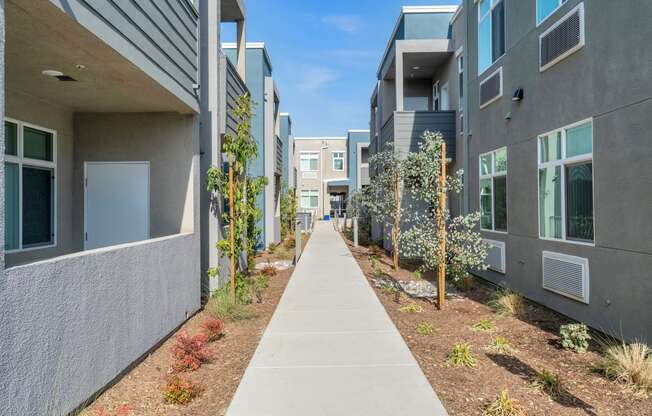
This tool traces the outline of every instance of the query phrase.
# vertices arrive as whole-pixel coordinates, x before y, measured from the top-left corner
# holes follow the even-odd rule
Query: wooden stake
[[[235,300],[235,236],[234,191],[233,163],[231,154],[229,154],[228,161],[229,185],[229,196],[230,240],[230,291],[232,299]]]
[[[445,286],[446,264],[446,226],[445,219],[446,197],[445,187],[446,181],[446,144],[442,142],[441,174],[439,178],[440,189],[439,200],[439,222],[438,226],[439,230],[439,245],[440,263],[438,267],[438,306],[440,310],[443,310],[445,305]]]

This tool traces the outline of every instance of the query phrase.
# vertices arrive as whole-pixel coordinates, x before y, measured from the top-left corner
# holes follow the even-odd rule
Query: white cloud
[[[303,72],[299,86],[300,90],[307,92],[317,91],[328,84],[333,82],[338,79],[336,72],[329,68],[321,67],[308,67]]]
[[[360,31],[363,25],[363,21],[359,16],[353,15],[328,15],[322,18],[322,22],[335,27],[341,31],[348,33],[355,33]]]

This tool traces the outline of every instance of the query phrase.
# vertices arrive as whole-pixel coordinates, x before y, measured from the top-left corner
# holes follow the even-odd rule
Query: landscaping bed
[[[205,329],[201,326],[213,317],[211,303],[204,309],[184,324],[179,331],[165,342],[147,358],[106,391],[80,414],[85,416],[170,415],[180,415],[215,416],[224,415],[247,367],[258,345],[264,331],[279,302],[294,269],[277,270],[275,276],[270,276],[268,286],[262,290],[262,303],[258,303],[256,297],[248,307],[248,311],[253,317],[233,322],[225,321],[223,335],[215,341],[205,344],[212,350],[213,359],[203,364],[195,371],[178,374],[200,387],[200,393],[186,405],[170,404],[164,400],[163,391],[169,379],[176,375],[170,370],[176,362],[170,350],[177,342],[178,335],[185,333],[191,336],[202,333]],[[290,251],[282,247],[277,254],[264,253],[256,257],[256,262],[271,262],[285,259]],[[304,248],[309,236],[304,236]]]
[[[432,301],[411,298],[391,287],[377,285],[379,279],[404,280],[414,276],[409,267],[397,273],[391,269],[391,260],[383,251],[366,247],[353,247],[350,240],[345,238],[351,251],[439,397],[450,415],[481,415],[503,390],[507,390],[509,397],[516,400],[526,413],[507,413],[503,414],[554,415],[608,415],[629,416],[652,415],[652,401],[649,397],[608,379],[592,370],[593,365],[600,361],[600,344],[591,342],[587,353],[577,353],[560,347],[559,329],[561,325],[571,323],[569,319],[539,305],[525,302],[524,314],[520,317],[498,315],[487,304],[496,292],[495,288],[476,279],[470,280],[467,288],[459,290],[455,296],[448,300],[444,311],[438,311]],[[450,355],[455,345],[467,343],[475,363],[473,367],[456,366]],[[541,374],[545,370],[552,376],[558,376],[560,381],[550,389],[540,386],[536,387],[537,373]],[[509,350],[496,347],[505,341],[509,343]],[[496,344],[497,337],[505,338]]]

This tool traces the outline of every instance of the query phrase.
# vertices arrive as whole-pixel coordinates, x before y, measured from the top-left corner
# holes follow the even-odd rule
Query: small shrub
[[[202,334],[191,336],[185,332],[181,332],[176,336],[174,344],[170,347],[170,351],[177,361],[172,365],[172,369],[177,372],[190,371],[195,371],[200,368],[202,364],[212,361],[214,354],[213,350],[207,346],[208,338],[206,335]]]
[[[237,300],[233,300],[230,295],[227,287],[226,290],[217,291],[214,295],[209,304],[208,309],[215,317],[224,321],[233,322],[255,318],[255,314],[249,306]]]
[[[544,369],[540,372],[536,372],[533,380],[531,386],[542,390],[554,398],[561,397],[564,393],[560,376],[549,371]]]
[[[200,385],[186,378],[178,376],[173,376],[168,381],[163,390],[163,395],[164,399],[167,403],[185,405],[189,403],[200,394],[203,389]]]
[[[525,306],[524,301],[521,295],[515,292],[506,289],[502,289],[495,292],[488,305],[498,314],[517,317],[525,317]]]
[[[207,338],[209,342],[213,342],[219,340],[223,335],[225,326],[223,321],[214,317],[210,316],[205,319],[202,323],[201,326],[203,333]]]
[[[588,332],[588,329],[586,325],[580,323],[576,324],[561,325],[560,330],[561,344],[563,348],[572,350],[578,353],[583,353],[588,350],[589,342],[588,342],[591,338]]]
[[[261,271],[261,274],[269,278],[276,276],[278,273],[277,269],[272,265],[270,264],[266,264]]]
[[[495,401],[490,404],[483,412],[483,416],[526,416],[527,414],[525,410],[516,399],[511,399],[507,389],[503,389]]]
[[[473,355],[472,356],[470,345],[467,343],[456,343],[453,348],[451,352],[448,356],[447,362],[452,365],[456,366],[475,367],[477,362]]]
[[[432,325],[426,322],[421,322],[423,323],[418,324],[416,328],[416,332],[421,335],[428,336],[433,334],[434,333],[434,329]]]
[[[602,359],[598,363],[594,365],[594,370],[598,371],[603,374],[608,378],[625,385],[633,390],[643,394],[652,393],[652,351],[647,345],[640,343],[627,344],[621,343],[606,346]]]
[[[510,355],[513,351],[508,339],[502,336],[498,336],[493,339],[491,344],[486,348],[488,349],[504,355]]]
[[[472,330],[477,331],[492,332],[496,329],[492,322],[488,319],[487,318],[483,318],[477,323],[472,326]]]
[[[411,313],[419,313],[423,312],[423,307],[415,303],[411,303],[407,305],[400,308],[399,309],[400,312]]]

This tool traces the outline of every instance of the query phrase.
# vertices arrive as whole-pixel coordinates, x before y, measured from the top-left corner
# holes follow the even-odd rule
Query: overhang
[[[244,20],[246,15],[245,11],[245,7],[244,0],[221,0],[221,22],[230,22],[235,21]]]

